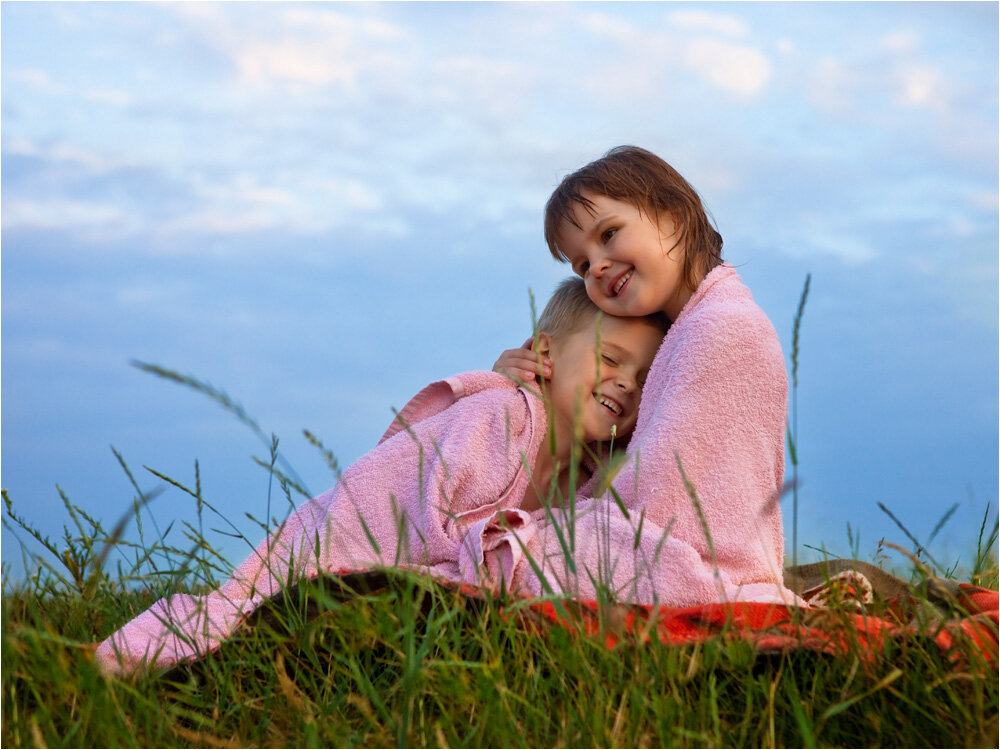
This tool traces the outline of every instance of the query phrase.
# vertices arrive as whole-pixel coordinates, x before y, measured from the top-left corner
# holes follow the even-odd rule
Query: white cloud
[[[950,89],[941,71],[934,66],[918,63],[905,63],[896,68],[893,74],[896,91],[895,102],[902,106],[912,108],[929,108],[943,111],[947,109]]]
[[[727,93],[743,99],[753,98],[761,93],[771,77],[771,63],[765,55],[755,48],[701,37],[688,43],[684,52],[684,63],[689,70],[702,78],[711,85]]]
[[[351,18],[332,11],[298,8],[292,8],[285,11],[284,20],[291,26],[297,26],[311,32],[321,28],[326,36],[331,34],[340,39],[361,34],[373,39],[396,41],[406,37],[407,33],[402,27],[387,23],[377,18]]]
[[[127,158],[116,156],[92,149],[83,148],[63,142],[40,144],[24,139],[13,139],[6,142],[3,149],[5,154],[36,158],[52,164],[78,167],[94,175],[106,174],[117,170],[141,167],[141,162]]]
[[[464,109],[471,109],[476,117],[487,113],[495,118],[523,113],[523,103],[537,81],[537,72],[531,68],[513,61],[466,55],[462,55],[431,62],[428,69],[428,77],[432,83],[427,90],[428,97],[438,102]]]
[[[968,237],[975,235],[977,230],[976,225],[967,218],[963,216],[953,216],[948,219],[947,224],[947,234],[952,236],[961,238]]]
[[[130,215],[119,207],[99,202],[59,198],[25,199],[8,197],[4,200],[2,213],[4,228],[56,230],[70,228],[83,230],[92,229],[100,229],[104,230],[125,225],[135,228],[139,225]]]
[[[988,190],[974,191],[969,197],[969,204],[978,209],[984,211],[993,212],[997,211],[1000,206],[1000,196],[997,192]]]
[[[286,88],[296,92],[311,88],[328,87],[351,93],[372,77],[390,80],[407,68],[396,50],[408,36],[405,29],[374,18],[356,17],[334,11],[266,4],[258,14],[241,13],[219,6],[192,8],[190,3],[179,3],[168,6],[199,32],[203,42],[230,61],[243,83],[254,89]]]
[[[626,43],[634,39],[639,30],[634,25],[610,14],[598,12],[584,13],[580,20],[580,25],[587,31],[593,34]]]
[[[24,83],[44,91],[50,90],[53,86],[53,82],[50,76],[46,71],[35,68],[21,68],[17,69],[9,69],[3,72],[4,77],[7,81],[12,82]]]
[[[890,33],[880,38],[878,42],[878,47],[883,50],[893,53],[911,53],[915,51],[920,43],[920,37],[915,32],[908,30],[898,30]]]
[[[779,53],[784,56],[789,56],[797,52],[797,45],[791,40],[787,38],[781,38],[776,43],[776,48]]]
[[[796,255],[816,255],[834,257],[849,266],[857,266],[872,260],[876,257],[876,253],[870,244],[859,238],[841,233],[835,233],[823,231],[817,232],[805,230],[796,239],[801,243],[798,249],[792,252]]]
[[[674,11],[667,16],[669,22],[674,26],[685,31],[695,31],[710,32],[732,38],[742,38],[748,33],[748,25],[745,20],[734,15],[718,13],[707,11]]]
[[[889,102],[897,108],[929,110],[949,120],[956,114],[956,105],[959,100],[981,96],[956,76],[947,72],[952,66],[948,63],[934,63],[931,55],[920,50],[919,36],[911,32],[899,31],[884,36],[874,45],[870,54],[837,56],[827,55],[817,59],[803,82],[808,98],[821,109],[843,114],[864,112],[865,116],[892,116],[893,107],[884,106]]]
[[[161,280],[149,278],[126,281],[114,291],[114,299],[118,305],[141,308],[175,302],[189,297],[194,286],[188,281],[168,280]]]
[[[842,112],[849,110],[853,105],[863,79],[852,67],[832,56],[824,56],[818,60],[811,74],[806,81],[808,99],[822,109],[827,111]]]
[[[154,228],[165,239],[177,233],[186,234],[230,235],[278,229],[303,234],[318,233],[342,226],[381,226],[381,210],[385,201],[376,191],[360,180],[349,178],[342,179],[299,173],[273,175],[273,184],[260,184],[257,178],[244,173],[226,182],[211,182],[199,177],[193,185],[199,209],[167,219]]]
[[[641,27],[604,13],[587,13],[579,23],[584,30],[620,46],[603,63],[595,58],[585,76],[586,84],[608,96],[615,96],[624,101],[638,97],[654,95],[676,84],[679,65],[714,88],[740,100],[753,99],[762,93],[771,77],[772,63],[761,50],[747,44],[736,43],[731,39],[745,37],[750,29],[745,21],[735,16],[699,11],[678,11],[667,15],[667,24]],[[692,39],[692,31],[700,34]]]
[[[259,185],[252,176],[245,174],[238,174],[228,183],[205,183],[195,186],[199,197],[208,204],[244,205],[252,209],[263,211],[270,209],[281,209],[295,204],[295,196],[289,193],[273,187]]]
[[[284,82],[321,86],[337,83],[351,90],[356,86],[360,65],[351,55],[341,54],[333,47],[321,50],[311,45],[303,45],[295,39],[281,42],[254,41],[244,43],[231,50],[236,64],[244,80],[253,86],[267,86]]]
[[[272,228],[275,222],[271,216],[243,206],[211,206],[164,222],[159,228],[161,235],[194,234],[224,235],[248,233]]]
[[[92,341],[82,342],[72,342],[49,336],[37,336],[12,339],[5,337],[4,354],[26,362],[67,367],[89,366],[106,364],[109,358],[108,352],[97,350]]]
[[[122,91],[114,89],[103,88],[101,89],[95,89],[83,90],[81,93],[82,98],[86,100],[97,104],[114,106],[119,107],[125,107],[133,104],[135,100],[132,96]]]
[[[317,233],[346,225],[382,227],[382,212],[387,199],[362,178],[330,175],[320,166],[261,174],[244,171],[221,174],[201,172],[170,174],[121,159],[60,143],[40,145],[20,138],[6,143],[4,153],[35,159],[32,167],[15,183],[5,182],[6,195],[2,205],[4,228],[82,232],[93,241],[143,234],[160,238],[166,247],[177,234],[228,235],[278,229],[296,233]],[[82,179],[87,182],[86,194],[52,194],[52,184],[78,182]],[[169,200],[149,200],[151,194],[166,195]],[[390,230],[398,235],[403,230],[397,221]]]

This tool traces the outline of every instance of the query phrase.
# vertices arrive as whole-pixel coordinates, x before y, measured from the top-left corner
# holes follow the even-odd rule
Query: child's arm
[[[504,351],[493,366],[493,371],[500,373],[515,381],[531,382],[537,377],[551,377],[551,361],[546,357],[540,357],[532,351],[532,339],[528,338],[521,347]]]

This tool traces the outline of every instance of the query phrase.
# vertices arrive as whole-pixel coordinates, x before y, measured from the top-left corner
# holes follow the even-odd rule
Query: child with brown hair
[[[709,220],[698,194],[677,171],[657,156],[639,147],[618,147],[566,177],[551,195],[545,210],[545,237],[551,254],[582,278],[591,300],[607,314],[621,317],[665,314],[673,323],[652,366],[643,394],[637,425],[628,447],[629,466],[620,471],[605,495],[578,498],[571,519],[562,514],[546,526],[573,526],[578,543],[572,564],[559,552],[568,529],[537,535],[531,551],[546,564],[529,589],[541,593],[555,579],[563,591],[590,599],[601,584],[633,601],[683,606],[720,600],[795,601],[782,584],[783,538],[779,499],[782,492],[788,379],[777,334],[732,266],[721,261],[722,239]],[[548,361],[527,347],[503,352],[493,369],[528,379],[548,374]]]

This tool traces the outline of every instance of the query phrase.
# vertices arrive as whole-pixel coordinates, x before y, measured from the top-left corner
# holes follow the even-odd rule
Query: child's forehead
[[[601,211],[600,201],[613,201],[633,208],[643,215],[651,219],[657,217],[661,211],[652,203],[646,203],[633,196],[615,196],[589,190],[583,190],[568,198],[559,213],[559,219],[556,226],[558,235],[568,226],[580,230],[584,229],[584,224],[597,218]]]
[[[600,333],[600,339],[607,343],[621,343],[616,340],[622,335],[626,335],[642,331],[649,331],[662,336],[663,334],[653,322],[646,317],[621,317],[595,311],[592,315],[586,315],[570,334],[586,334],[591,336],[596,343]]]

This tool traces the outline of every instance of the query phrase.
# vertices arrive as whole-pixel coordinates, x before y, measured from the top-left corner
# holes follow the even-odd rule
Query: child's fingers
[[[541,363],[535,354],[522,348],[504,351],[494,365],[493,370],[513,379],[520,379],[526,381],[534,380],[536,376],[547,377],[551,375],[551,363],[547,358],[543,358]]]

